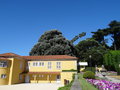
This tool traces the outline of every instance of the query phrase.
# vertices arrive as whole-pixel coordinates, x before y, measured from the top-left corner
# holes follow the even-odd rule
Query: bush
[[[91,67],[85,67],[85,71],[84,69],[83,72],[90,71],[91,71]],[[92,67],[92,72],[95,72],[95,67]]]
[[[94,73],[90,71],[86,71],[83,75],[83,78],[88,79],[95,79],[95,74]]]

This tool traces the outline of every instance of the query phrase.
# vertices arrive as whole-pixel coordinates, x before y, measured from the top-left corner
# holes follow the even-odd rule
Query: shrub
[[[95,74],[94,73],[90,71],[86,71],[83,75],[83,78],[88,79],[95,79]]]
[[[91,67],[85,67],[85,71],[84,69],[83,72],[90,71],[91,71]],[[92,67],[92,72],[95,72],[95,67]]]

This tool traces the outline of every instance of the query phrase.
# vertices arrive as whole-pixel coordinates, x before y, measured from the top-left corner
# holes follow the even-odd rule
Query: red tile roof
[[[0,60],[9,60],[9,59],[2,57],[0,57]]]
[[[4,54],[0,54],[0,56],[6,57],[5,56],[17,57],[21,57],[19,55],[12,53],[2,53]]]
[[[0,54],[0,57],[19,57],[23,58],[27,60],[54,60],[58,59],[56,60],[69,59],[67,60],[71,59],[70,60],[74,59],[72,60],[76,59],[75,60],[78,58],[72,56],[66,55],[51,55],[37,56],[22,56],[12,53],[3,53],[5,54]]]
[[[46,55],[44,56],[21,56],[24,58],[28,60],[45,60],[58,59],[56,60],[63,59],[78,59],[76,57],[65,55]]]
[[[60,72],[28,72],[28,74],[60,74]]]

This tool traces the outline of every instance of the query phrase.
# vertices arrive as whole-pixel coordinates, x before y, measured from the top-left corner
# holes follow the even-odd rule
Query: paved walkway
[[[58,88],[63,86],[63,85],[55,83],[56,84],[52,83],[45,83],[33,84],[29,83],[31,84],[27,83],[29,84],[23,83],[25,84],[21,84],[9,85],[0,85],[0,90],[57,90]]]
[[[78,75],[75,75],[75,79],[72,85],[71,90],[82,90],[80,86],[80,83],[78,79]]]
[[[104,77],[101,73],[97,73],[97,76],[101,78],[106,78],[112,82],[116,83],[120,83],[120,80],[115,78],[109,77],[111,76],[106,76]]]

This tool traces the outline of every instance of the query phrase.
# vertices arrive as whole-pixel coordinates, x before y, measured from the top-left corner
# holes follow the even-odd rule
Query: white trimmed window
[[[56,62],[56,67],[57,69],[61,69],[61,62]]]
[[[34,61],[33,64],[34,67],[36,65]]]
[[[41,62],[39,62],[39,66],[41,66]]]
[[[44,62],[33,62],[33,66],[37,66],[35,67],[39,66],[37,67],[41,66],[44,66]]]
[[[22,75],[20,73],[19,78],[19,80],[22,80]]]
[[[44,66],[44,62],[39,62],[39,66]]]
[[[50,62],[48,62],[48,69],[51,69],[53,67],[51,65],[53,64]]]
[[[1,74],[1,78],[3,79],[6,78],[6,74]]]
[[[24,63],[20,62],[20,69],[22,69],[23,64]]]
[[[36,61],[35,66],[38,66],[38,62],[37,63]]]
[[[5,61],[0,61],[0,67],[7,67],[7,62]]]
[[[44,62],[42,62],[42,66],[44,66]]]

